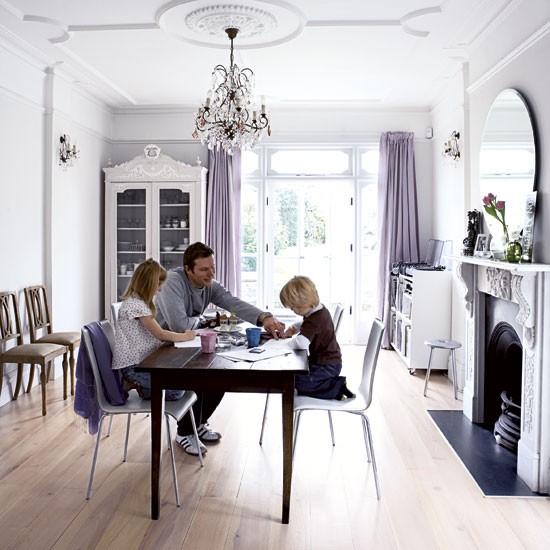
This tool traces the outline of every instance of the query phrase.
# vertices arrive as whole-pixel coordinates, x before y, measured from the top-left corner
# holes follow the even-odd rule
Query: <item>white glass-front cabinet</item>
[[[105,317],[110,318],[111,304],[120,300],[133,274],[135,266],[147,258],[153,258],[161,263],[167,270],[182,266],[183,254],[188,244],[204,238],[204,195],[207,170],[200,166],[191,166],[160,153],[160,149],[153,144],[145,148],[144,154],[118,166],[105,168]]]

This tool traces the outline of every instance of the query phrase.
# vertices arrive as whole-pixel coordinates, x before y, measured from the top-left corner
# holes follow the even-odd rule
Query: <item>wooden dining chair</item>
[[[26,305],[29,321],[29,327],[31,343],[51,343],[66,346],[67,350],[63,356],[63,399],[67,399],[67,385],[68,369],[70,366],[70,387],[71,395],[74,395],[74,386],[75,350],[80,346],[81,332],[54,332],[52,324],[46,289],[43,285],[29,286],[24,289],[25,293]],[[34,371],[34,366],[31,366],[31,370],[29,380],[28,391],[32,386]],[[49,380],[49,371],[47,374]]]
[[[19,314],[18,304],[15,292],[0,292],[0,344],[3,351],[0,355],[0,392],[3,375],[3,365],[7,363],[17,364],[17,379],[13,399],[16,400],[22,385],[23,377],[23,364],[30,364],[32,372],[34,372],[34,366],[39,365],[41,369],[40,373],[42,394],[42,415],[46,415],[46,389],[47,373],[50,369],[52,361],[56,358],[65,354],[67,350],[66,346],[53,343],[24,343]],[[17,344],[8,348],[7,346],[14,343]]]

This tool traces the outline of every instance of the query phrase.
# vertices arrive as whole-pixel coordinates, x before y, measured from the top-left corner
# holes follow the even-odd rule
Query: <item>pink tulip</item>
[[[487,198],[491,201],[495,199],[497,197],[491,193],[490,192],[487,196]]]
[[[489,196],[483,197],[483,202],[485,205],[489,205],[491,201],[491,199],[489,199]]]
[[[503,210],[505,206],[505,201],[497,201],[495,207],[496,205],[497,210]]]

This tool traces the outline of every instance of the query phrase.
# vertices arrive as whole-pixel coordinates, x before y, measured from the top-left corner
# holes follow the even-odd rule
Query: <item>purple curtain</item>
[[[419,239],[417,198],[413,141],[414,133],[400,132],[388,132],[381,135],[378,186],[378,207],[379,263],[378,286],[378,315],[385,325],[382,347],[391,348],[391,301],[390,288],[391,284],[390,271],[394,262],[417,262],[419,258]]]
[[[208,178],[206,193],[206,244],[214,250],[216,258],[216,279],[231,292],[238,297],[241,289],[240,272],[240,221],[241,187],[241,152],[237,148],[231,156],[220,148],[209,151]]]

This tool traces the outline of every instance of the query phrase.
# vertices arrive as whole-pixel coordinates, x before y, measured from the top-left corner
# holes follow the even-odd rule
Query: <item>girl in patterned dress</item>
[[[151,399],[151,388],[150,373],[135,372],[134,367],[149,355],[155,351],[165,342],[191,341],[195,336],[195,332],[190,330],[180,333],[162,329],[155,319],[156,311],[153,299],[162,286],[167,277],[167,272],[158,262],[152,259],[147,259],[138,266],[133,275],[129,285],[123,296],[123,301],[120,308],[115,328],[115,346],[113,356],[112,368],[121,371],[123,386],[126,391],[136,389],[142,399]],[[184,392],[180,390],[166,390],[166,400],[176,400],[181,398]]]

